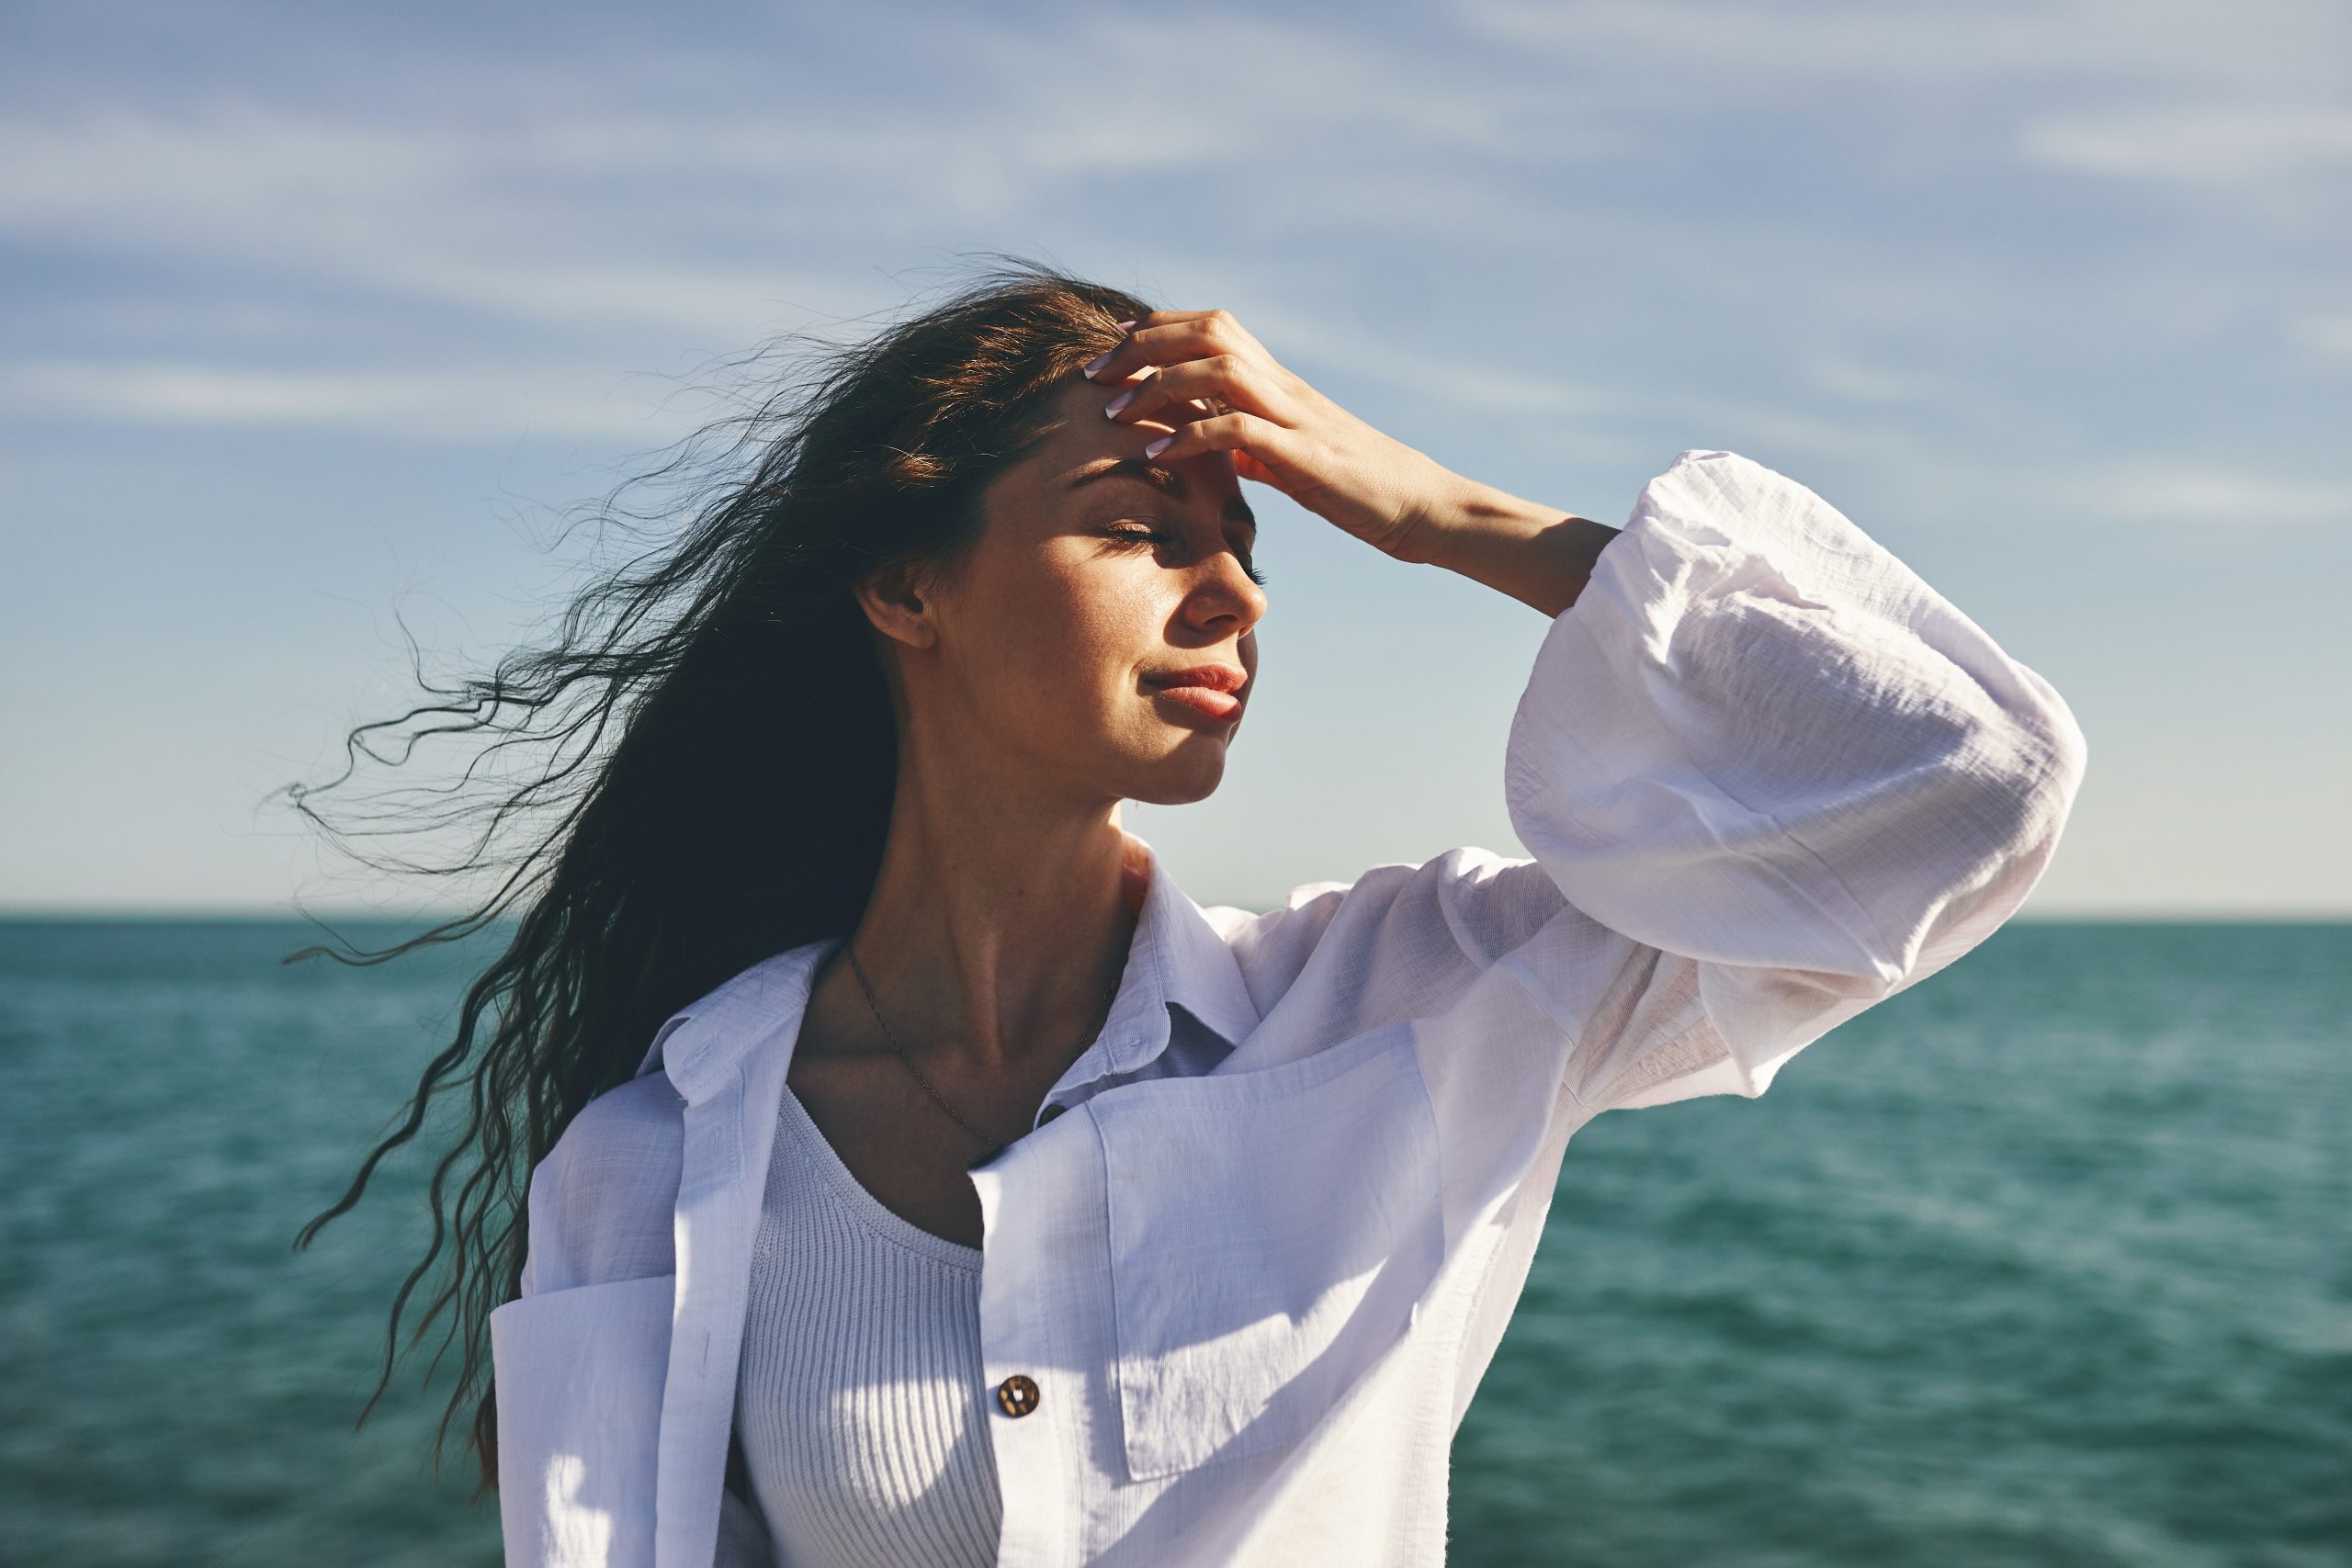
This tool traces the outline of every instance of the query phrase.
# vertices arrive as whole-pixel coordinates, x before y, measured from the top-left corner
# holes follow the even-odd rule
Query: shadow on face
[[[1257,527],[1227,454],[1211,453],[1167,463],[1144,457],[1143,448],[1172,428],[1168,423],[1109,421],[1101,410],[1120,389],[1077,380],[1057,396],[1040,442],[984,492],[982,534],[951,575],[930,586],[922,646],[899,648],[911,750],[921,766],[933,757],[997,776],[990,782],[1097,804],[1125,798],[1169,805],[1203,798],[1215,789],[1256,679],[1255,626],[1268,605],[1251,562]]]

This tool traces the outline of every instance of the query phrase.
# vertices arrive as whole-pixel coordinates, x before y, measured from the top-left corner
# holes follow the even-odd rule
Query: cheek
[[[1082,575],[1045,576],[1023,584],[1023,592],[1001,596],[992,615],[983,660],[985,700],[1013,728],[1042,739],[1067,741],[1120,721],[1138,667],[1150,660],[1156,611],[1140,586],[1099,570]]]

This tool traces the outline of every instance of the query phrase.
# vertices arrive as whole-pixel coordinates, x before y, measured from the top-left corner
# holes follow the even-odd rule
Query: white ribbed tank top
[[[997,1560],[1002,1503],[988,1421],[979,1330],[980,1251],[942,1239],[893,1213],[855,1180],[788,1089],[783,1100],[754,1250],[735,1414],[737,1435],[779,1568],[979,1568]]]

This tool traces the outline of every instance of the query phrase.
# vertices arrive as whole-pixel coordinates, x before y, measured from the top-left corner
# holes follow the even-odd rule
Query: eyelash
[[[1182,543],[1174,536],[1157,530],[1128,528],[1114,528],[1109,531],[1112,536],[1137,543],[1149,543],[1156,545]],[[1262,588],[1268,581],[1267,576],[1246,558],[1242,563],[1245,574],[1255,584]]]

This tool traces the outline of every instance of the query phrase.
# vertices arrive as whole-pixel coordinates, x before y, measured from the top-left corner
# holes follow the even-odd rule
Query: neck
[[[1146,860],[1118,823],[1119,801],[1058,802],[1030,781],[947,780],[909,747],[903,756],[881,868],[853,942],[895,1032],[915,1053],[951,1052],[990,1069],[1026,1063],[1046,1053],[1073,1058],[1100,1022],[1105,995],[1124,968],[1135,929]]]

